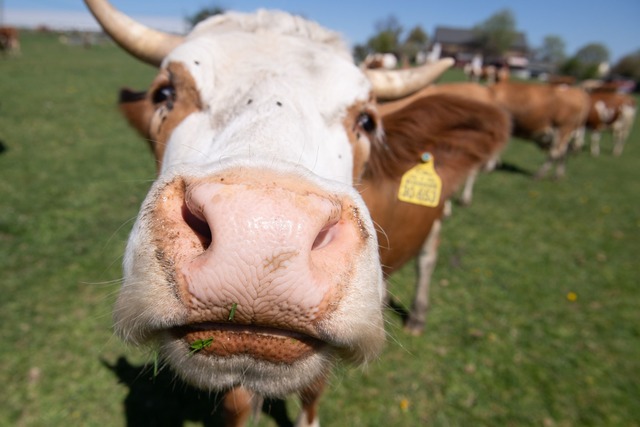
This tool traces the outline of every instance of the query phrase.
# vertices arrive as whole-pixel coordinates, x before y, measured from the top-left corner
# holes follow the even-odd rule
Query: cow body
[[[556,177],[562,177],[565,172],[566,157],[571,139],[582,131],[588,112],[589,101],[587,93],[580,88],[561,85],[542,85],[508,81],[503,81],[490,87],[496,103],[508,111],[512,117],[514,134],[526,139],[533,140],[542,149],[548,153],[548,158],[536,174],[537,178],[544,177],[551,167],[556,167]]]
[[[426,316],[430,278],[436,262],[442,216],[445,202],[472,171],[484,164],[508,142],[510,128],[508,116],[496,106],[453,95],[437,94],[417,99],[412,103],[383,116],[386,139],[386,148],[374,147],[368,168],[360,185],[362,195],[377,226],[381,260],[386,275],[392,274],[413,258],[418,257],[418,280],[414,299],[406,325],[407,329],[414,333],[422,332]],[[401,178],[408,170],[421,162],[421,156],[427,152],[434,160],[435,169],[442,182],[440,198],[436,206],[426,206],[400,201],[398,195]]]
[[[599,90],[589,93],[590,101],[590,108],[588,117],[586,122],[586,126],[591,132],[591,154],[597,157],[600,153],[600,143],[602,132],[607,131],[611,131],[614,145],[613,150],[614,155],[619,156],[622,152],[626,141],[631,131],[634,122],[637,109],[635,99],[629,95],[613,91]]]
[[[19,53],[20,51],[19,33],[17,29],[13,27],[0,27],[0,50],[8,53],[15,54]]]
[[[427,87],[409,97],[382,105],[379,110],[385,115],[398,110],[416,99],[436,94],[454,94],[470,99],[496,105],[508,112],[512,120],[512,132],[517,136],[536,142],[541,149],[548,153],[548,159],[539,170],[536,177],[543,177],[552,166],[556,166],[556,177],[564,175],[566,158],[570,141],[583,131],[589,108],[589,97],[583,89],[561,85],[547,85],[516,82],[505,80],[489,86],[484,86],[474,83],[455,83],[438,85]],[[470,203],[475,174],[472,175],[463,192],[463,203]],[[496,165],[497,157],[488,161],[488,166]]]
[[[281,12],[259,11],[253,14],[226,13],[201,22],[187,37],[156,33],[119,13],[103,0],[85,0],[106,31],[129,53],[161,69],[147,92],[122,91],[120,107],[129,121],[150,144],[158,165],[158,175],[142,205],[126,247],[123,282],[114,310],[115,330],[127,343],[156,345],[160,355],[183,379],[207,391],[228,391],[224,405],[230,426],[244,422],[253,396],[283,396],[296,392],[303,400],[303,412],[298,425],[317,425],[316,406],[326,377],[336,360],[362,364],[375,357],[383,344],[382,300],[384,289],[375,230],[364,202],[352,183],[360,178],[371,150],[382,134],[373,92],[399,97],[430,81],[451,65],[451,60],[429,69],[394,73],[366,72],[356,67],[340,37],[310,21]]]

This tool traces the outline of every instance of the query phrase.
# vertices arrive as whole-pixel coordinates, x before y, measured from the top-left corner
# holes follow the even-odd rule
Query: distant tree
[[[193,15],[186,17],[186,20],[190,26],[192,28],[200,22],[212,16],[224,13],[225,9],[219,6],[214,6],[208,7],[203,8],[197,12]]]
[[[486,20],[474,27],[474,31],[485,55],[492,56],[502,56],[513,44],[517,36],[515,15],[508,9],[504,9],[491,16]]]
[[[418,53],[427,49],[429,38],[427,34],[422,27],[418,25],[411,30],[404,41],[400,47],[401,55],[402,56],[410,61],[414,61]]]
[[[571,76],[582,79],[584,72],[583,67],[579,60],[575,56],[568,59],[561,64],[558,70],[559,73],[563,75]]]
[[[356,63],[359,63],[363,61],[371,51],[366,45],[360,44],[356,44],[353,49],[353,56]]]
[[[365,59],[368,54],[375,53],[391,53],[397,56],[402,61],[414,61],[418,52],[426,50],[429,38],[425,30],[419,25],[411,29],[404,40],[401,42],[401,37],[404,31],[397,18],[393,15],[390,15],[374,24],[375,34],[367,40],[366,44],[359,44],[354,46],[353,53],[355,60],[359,62]]]
[[[562,74],[570,75],[580,79],[588,79],[598,77],[600,64],[609,60],[609,51],[605,46],[599,43],[589,43],[578,50],[574,56],[570,58],[561,65],[560,70]]]
[[[534,53],[537,60],[547,62],[556,66],[562,63],[566,59],[565,48],[565,43],[563,39],[556,35],[549,35],[544,38],[542,46]]]
[[[640,82],[640,48],[637,51],[630,54],[624,56],[613,66],[612,70],[612,74],[627,78]]]
[[[599,65],[600,63],[608,61],[610,56],[607,48],[603,44],[599,43],[590,43],[580,48],[576,53],[575,56],[578,60],[584,64],[591,65]]]
[[[400,39],[403,29],[396,17],[390,14],[386,19],[379,21],[375,24],[376,34],[367,41],[367,48],[372,52],[399,54]]]

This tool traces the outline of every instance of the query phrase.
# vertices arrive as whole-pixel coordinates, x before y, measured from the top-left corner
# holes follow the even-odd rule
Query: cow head
[[[242,385],[263,395],[282,395],[300,389],[325,373],[336,358],[362,363],[376,356],[384,340],[382,309],[383,284],[374,229],[364,203],[352,186],[367,160],[370,146],[381,132],[370,79],[380,80],[386,89],[382,96],[398,96],[398,90],[412,91],[447,68],[448,62],[427,73],[405,72],[414,84],[397,89],[407,75],[365,74],[355,66],[338,36],[311,22],[284,13],[261,11],[253,15],[227,14],[202,22],[185,38],[157,33],[136,23],[101,1],[85,0],[103,26],[125,49],[146,62],[159,65],[161,71],[143,96],[124,91],[125,111],[130,121],[151,143],[159,165],[158,177],[144,201],[127,246],[124,264],[124,281],[114,311],[116,332],[129,343],[157,343],[163,356],[183,378],[202,388],[216,390]]]

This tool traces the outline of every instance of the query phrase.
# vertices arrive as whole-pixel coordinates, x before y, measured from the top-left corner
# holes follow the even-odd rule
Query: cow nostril
[[[315,239],[312,245],[311,250],[318,250],[323,248],[328,245],[333,241],[336,236],[338,232],[338,222],[334,222],[326,225],[318,234]]]
[[[212,235],[211,230],[208,223],[200,218],[190,211],[186,204],[182,204],[182,215],[185,222],[194,232],[205,250],[211,245],[212,239]]]

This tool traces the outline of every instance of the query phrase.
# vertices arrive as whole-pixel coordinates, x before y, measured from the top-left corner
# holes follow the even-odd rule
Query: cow
[[[415,335],[421,333],[425,325],[430,279],[437,260],[437,251],[445,203],[470,173],[486,163],[505,146],[510,136],[510,118],[503,110],[492,104],[450,94],[435,94],[416,99],[408,105],[382,116],[386,144],[372,146],[371,157],[360,184],[361,193],[376,225],[380,244],[380,255],[384,273],[388,276],[417,256],[418,278],[413,302],[404,328]],[[419,204],[400,200],[402,177],[423,161],[426,152],[442,186],[435,202],[430,205]]]
[[[568,151],[572,139],[583,132],[589,106],[588,94],[581,88],[562,85],[535,84],[505,80],[489,87],[495,102],[510,113],[512,118],[514,134],[525,139],[532,140],[543,150],[547,153],[547,159],[535,175],[536,179],[543,178],[555,165],[555,177],[560,178],[564,176]]]
[[[570,86],[575,85],[577,80],[576,78],[572,76],[562,75],[550,75],[547,80],[547,84],[552,85],[563,85]]]
[[[485,82],[488,84],[493,84],[499,81],[505,80],[509,78],[510,71],[506,64],[502,64],[494,65],[496,64],[483,65],[481,59],[476,55],[471,62],[466,64],[463,68],[463,72],[467,77],[468,81],[476,83]]]
[[[621,155],[626,141],[629,136],[635,120],[636,112],[637,108],[635,99],[631,96],[626,94],[608,90],[599,90],[597,89],[589,93],[590,101],[590,107],[588,116],[586,122],[586,128],[591,131],[591,139],[590,152],[594,157],[600,155],[600,143],[602,131],[611,130],[614,145],[613,150],[613,155],[617,156]]]
[[[373,54],[369,54],[362,63],[361,66],[366,69],[378,69],[380,68],[389,70],[397,68],[398,63],[398,59],[394,54],[390,53],[375,53]]]
[[[353,185],[361,177],[371,151],[383,132],[375,98],[392,99],[407,95],[432,81],[453,63],[452,59],[409,70],[365,72],[357,67],[339,35],[308,20],[281,12],[261,10],[253,14],[228,13],[203,20],[186,37],[153,31],[122,14],[104,0],[84,0],[105,31],[123,48],[142,61],[159,67],[159,73],[147,91],[139,93],[128,90],[121,92],[121,107],[130,123],[149,141],[158,165],[158,175],[142,205],[127,244],[123,265],[124,277],[114,308],[114,330],[126,343],[156,345],[161,359],[186,381],[204,390],[227,391],[224,403],[229,426],[243,423],[251,396],[283,396],[297,392],[304,404],[297,425],[317,425],[316,404],[326,376],[337,360],[361,364],[374,360],[385,340],[382,313],[384,285],[375,229],[364,201]]]
[[[12,54],[18,54],[20,51],[19,33],[17,29],[13,27],[3,26],[5,27],[0,27],[0,51],[6,52]]]

